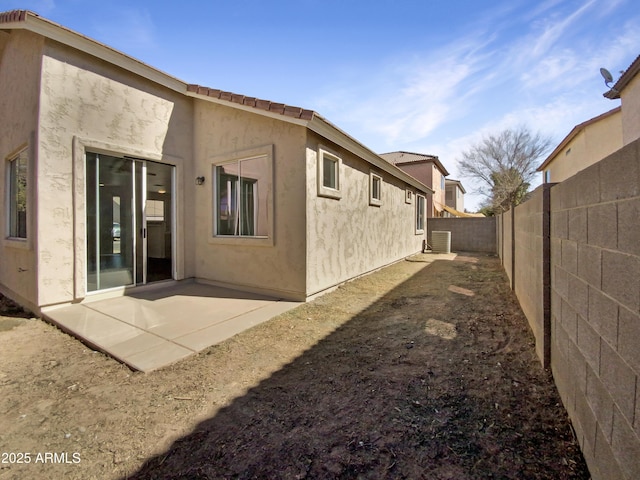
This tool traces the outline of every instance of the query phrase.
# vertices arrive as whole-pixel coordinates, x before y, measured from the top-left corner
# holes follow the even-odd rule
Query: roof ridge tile
[[[311,110],[285,104],[243,95],[217,89],[210,88],[195,84],[187,84],[187,91],[233,103],[244,105],[249,107],[271,112],[303,120],[312,120],[315,114],[314,110]]]
[[[15,9],[17,10],[13,10],[0,13],[0,23],[21,22],[25,22],[27,14],[31,14],[36,16],[38,15],[34,13],[26,10]]]

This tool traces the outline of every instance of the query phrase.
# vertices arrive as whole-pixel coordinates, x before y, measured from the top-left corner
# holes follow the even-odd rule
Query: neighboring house
[[[426,154],[399,151],[381,154],[380,156],[392,164],[406,172],[433,190],[433,195],[427,198],[427,217],[439,217],[443,216],[445,201],[445,178],[449,173],[442,164],[437,156]]]
[[[620,99],[622,112],[622,135],[623,145],[627,145],[640,137],[640,76],[637,75],[640,71],[640,56],[638,56],[625,72],[621,76],[610,90],[603,95],[610,99]]]
[[[0,290],[37,313],[44,306],[78,302],[105,291],[118,292],[157,281],[190,279],[297,300],[306,300],[340,283],[421,251],[426,230],[425,205],[431,189],[371,151],[312,111],[185,83],[116,50],[27,11],[0,12],[0,193]]]
[[[603,94],[607,98],[614,100],[620,99],[622,105],[576,126],[572,130],[536,170],[542,172],[544,183],[556,183],[561,182],[587,167],[599,161],[628,144],[640,138],[640,78],[638,74],[640,70],[640,55],[621,76],[610,90]]]
[[[464,195],[466,191],[462,185],[461,181],[452,179],[445,179],[445,216],[464,216]]]
[[[563,181],[621,148],[623,144],[623,136],[621,108],[618,107],[584,122],[574,127],[571,131],[536,170],[542,172],[544,183],[557,183]]]

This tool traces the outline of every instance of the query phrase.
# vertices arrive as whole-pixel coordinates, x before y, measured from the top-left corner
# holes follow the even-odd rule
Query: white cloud
[[[358,81],[357,86],[344,85],[332,86],[329,93],[317,99],[315,103],[329,118],[335,118],[347,124],[357,125],[356,130],[372,132],[378,136],[378,141],[386,145],[392,145],[427,136],[443,124],[464,115],[473,104],[473,96],[494,80],[493,73],[486,70],[491,60],[481,49],[492,40],[489,36],[482,45],[475,36],[457,41],[428,55],[416,55],[387,63],[365,81]],[[350,126],[348,131],[356,131]]]
[[[402,59],[384,64],[365,81],[358,81],[356,88],[348,84],[333,85],[333,91],[318,103],[329,117],[367,145],[379,151],[408,150],[438,155],[454,178],[460,176],[456,164],[462,152],[480,141],[484,135],[522,124],[551,137],[556,142],[561,141],[575,125],[615,107],[617,103],[604,99],[601,95],[606,89],[597,70],[603,66],[609,68],[616,78],[640,52],[640,15],[630,16],[612,31],[601,31],[612,24],[613,17],[603,20],[602,0],[584,1],[567,13],[567,2],[550,0],[518,17],[511,13],[508,19],[497,12],[494,24],[490,16],[484,18],[482,27],[464,37],[436,46],[427,54],[403,55]],[[475,189],[471,181],[463,178],[463,182],[470,193]],[[480,198],[469,195],[470,207],[478,203]]]
[[[614,11],[620,6],[629,1],[627,0],[604,0],[599,7],[601,17],[608,15]]]
[[[537,63],[533,63],[532,68],[523,72],[520,77],[523,88],[528,89],[543,87],[549,89],[567,88],[567,82],[572,83],[578,80],[570,73],[576,69],[578,59],[574,51],[564,49],[555,54],[547,56],[543,58]]]
[[[573,25],[596,3],[596,0],[589,0],[568,16],[562,15],[553,15],[562,18],[558,21],[553,21],[545,20],[543,23],[542,33],[535,31],[526,42],[530,45],[527,52],[535,57],[541,56],[549,51],[552,47],[566,32]],[[522,48],[524,45],[520,45]]]

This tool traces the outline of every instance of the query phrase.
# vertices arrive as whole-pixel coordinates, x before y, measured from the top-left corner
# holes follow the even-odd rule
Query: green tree
[[[551,145],[551,139],[538,133],[532,133],[526,126],[512,129],[507,129],[499,133],[487,135],[478,143],[463,153],[459,165],[461,176],[473,179],[479,185],[478,192],[486,196],[488,200],[485,206],[490,207],[493,212],[500,213],[523,202],[527,199],[531,181],[535,175],[538,161],[549,149]]]

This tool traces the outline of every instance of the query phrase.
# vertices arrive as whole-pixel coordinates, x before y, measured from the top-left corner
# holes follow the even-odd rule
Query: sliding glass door
[[[128,158],[123,158],[92,153],[86,153],[87,290],[88,292],[173,278],[173,254],[172,243],[173,215],[172,201],[174,166]]]

